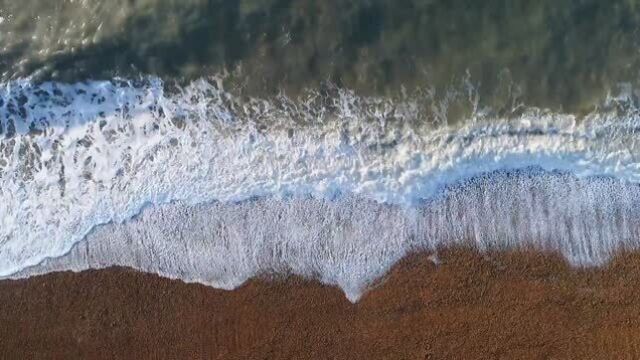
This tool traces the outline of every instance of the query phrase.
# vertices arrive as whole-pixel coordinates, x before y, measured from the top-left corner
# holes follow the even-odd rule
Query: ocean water
[[[270,1],[67,1],[47,2],[0,2],[0,276],[14,278],[56,271],[124,266],[230,290],[261,273],[294,273],[340,286],[353,302],[407,253],[466,243],[481,249],[528,248],[560,252],[574,266],[599,266],[617,252],[640,247],[640,152],[634,40],[636,12],[634,2],[541,2],[539,7],[517,2],[489,1],[480,6],[461,1],[401,2],[389,13],[390,1],[356,2],[348,9],[337,3]],[[584,36],[586,20],[603,26],[590,42],[573,43]],[[327,33],[318,40],[316,31],[338,26],[325,17],[340,11],[339,34]],[[419,24],[438,15],[449,19],[451,27]],[[372,60],[389,51],[389,63],[377,63]],[[422,65],[438,76],[420,76]],[[518,26],[545,29],[540,34]],[[487,44],[477,46],[477,32]],[[309,40],[317,50],[307,50]]]

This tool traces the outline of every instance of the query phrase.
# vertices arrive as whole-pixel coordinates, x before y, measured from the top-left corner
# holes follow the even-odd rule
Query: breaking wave
[[[482,248],[531,246],[560,252],[576,265],[603,264],[616,250],[638,247],[639,170],[637,133],[640,119],[632,105],[617,111],[598,111],[583,118],[531,109],[510,117],[492,118],[471,99],[472,111],[465,121],[448,124],[446,102],[437,104],[418,97],[389,98],[361,97],[347,90],[309,91],[298,98],[246,99],[223,91],[218,80],[199,80],[185,87],[169,86],[156,78],[66,84],[54,83],[35,84],[25,80],[3,83],[0,91],[0,275],[19,277],[48,271],[121,265],[229,289],[262,272],[292,272],[341,286],[351,300],[356,300],[364,290],[406,252],[465,242]]]

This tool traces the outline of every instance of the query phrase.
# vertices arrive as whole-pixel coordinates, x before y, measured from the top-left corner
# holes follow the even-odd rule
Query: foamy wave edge
[[[468,122],[452,126],[435,122],[418,127],[411,125],[424,119],[423,108],[415,98],[401,101],[361,97],[340,89],[329,100],[311,92],[306,99],[250,100],[241,102],[212,82],[199,81],[168,95],[159,79],[148,79],[139,84],[128,81],[33,85],[28,82],[5,84],[0,111],[5,138],[0,144],[4,156],[0,165],[2,230],[0,234],[1,276],[22,276],[54,270],[96,268],[119,264],[228,289],[263,271],[289,271],[340,286],[354,302],[368,286],[408,251],[470,240],[480,247],[533,245],[561,252],[578,265],[603,263],[615,249],[635,246],[636,186],[640,173],[636,162],[638,118],[633,108],[623,114],[597,113],[578,123],[573,116],[532,111],[510,120],[484,119],[475,112]],[[153,221],[174,212],[197,218],[199,226],[216,223],[220,227],[203,232],[180,228],[202,244],[171,240],[179,233],[163,227],[185,223],[177,218]],[[296,218],[305,213],[313,219],[307,226],[289,222],[280,229],[296,229],[304,234],[296,240],[264,229],[278,223],[274,217],[248,224],[237,219],[260,219],[253,205],[265,215]],[[154,251],[135,261],[127,258],[126,245],[143,249],[145,244],[121,232],[131,228],[164,234],[150,237]],[[254,232],[228,235],[236,220]],[[346,212],[354,219],[331,222],[332,216]],[[385,227],[368,221],[378,212]],[[255,247],[264,259],[246,255]],[[331,230],[338,225],[347,226],[351,232]],[[609,229],[607,233],[598,232],[593,223]],[[485,210],[467,214],[460,209],[481,209]],[[564,194],[564,200],[556,203],[554,194]],[[389,245],[375,235],[387,234]],[[271,243],[264,234],[283,241]],[[289,254],[282,259],[268,253]],[[180,261],[168,257],[184,253]],[[307,255],[292,256],[288,250]],[[122,234],[116,239],[107,233]]]

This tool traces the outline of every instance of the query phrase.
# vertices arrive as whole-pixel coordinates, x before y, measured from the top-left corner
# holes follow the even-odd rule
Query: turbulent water
[[[636,134],[640,120],[633,110],[596,113],[578,122],[573,116],[531,110],[511,120],[484,119],[480,112],[461,124],[449,125],[423,118],[428,109],[417,99],[362,98],[342,89],[326,95],[311,91],[301,98],[239,99],[221,89],[215,81],[197,81],[187,87],[168,90],[160,80],[151,78],[138,81],[89,82],[76,84],[9,82],[2,88],[2,130],[0,180],[2,184],[0,270],[4,276],[68,268],[76,270],[118,264],[229,288],[261,272],[290,271],[341,285],[353,300],[407,251],[468,242],[480,247],[529,246],[560,251],[576,264],[601,264],[615,250],[636,246],[640,171]],[[66,255],[77,243],[82,243],[63,258],[41,262],[47,258]]]
[[[230,289],[261,273],[295,273],[340,286],[353,301],[409,251],[434,250],[453,244],[470,244],[481,249],[529,247],[562,253],[575,266],[601,265],[619,250],[640,248],[640,114],[632,81],[581,92],[601,95],[587,115],[525,106],[519,96],[528,89],[493,93],[491,101],[483,103],[480,88],[466,79],[456,91],[439,92],[428,86],[395,94],[363,94],[339,83],[310,84],[306,90],[287,96],[285,92],[245,96],[231,73],[174,81],[181,73],[169,69],[172,65],[194,68],[215,63],[208,54],[190,54],[199,59],[164,53],[160,67],[151,67],[159,46],[143,33],[130,39],[119,36],[118,28],[140,27],[154,19],[164,24],[181,20],[158,34],[164,47],[194,36],[187,24],[218,23],[205,15],[216,11],[218,2],[199,1],[180,3],[157,1],[120,2],[121,11],[108,17],[107,1],[59,2],[0,2],[0,67],[3,71],[0,86],[0,277],[22,277],[59,270],[81,270],[119,265]],[[120,50],[138,75],[105,79],[104,67],[117,70],[119,65],[100,58]],[[233,14],[253,14],[261,8],[242,3]],[[279,46],[297,46],[292,38],[276,36],[271,39]],[[365,22],[383,14],[368,12],[353,15]],[[239,57],[252,52],[228,49]],[[55,74],[73,73],[65,82]],[[568,12],[577,16],[584,9],[577,7]],[[233,92],[224,86],[233,77]],[[40,18],[45,8],[54,15]],[[364,46],[356,37],[352,46]],[[168,7],[175,12],[157,12]]]

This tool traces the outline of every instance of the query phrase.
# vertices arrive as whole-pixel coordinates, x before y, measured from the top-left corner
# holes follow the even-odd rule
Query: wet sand
[[[356,304],[350,303],[339,289],[295,277],[254,280],[233,291],[223,291],[123,269],[51,274],[25,280],[0,282],[0,358],[202,358],[225,359],[413,359],[574,358],[640,358],[640,253],[621,255],[603,269],[573,270],[558,256],[523,251],[482,254],[466,249],[440,251],[437,266],[424,254],[416,254],[406,259]]]

